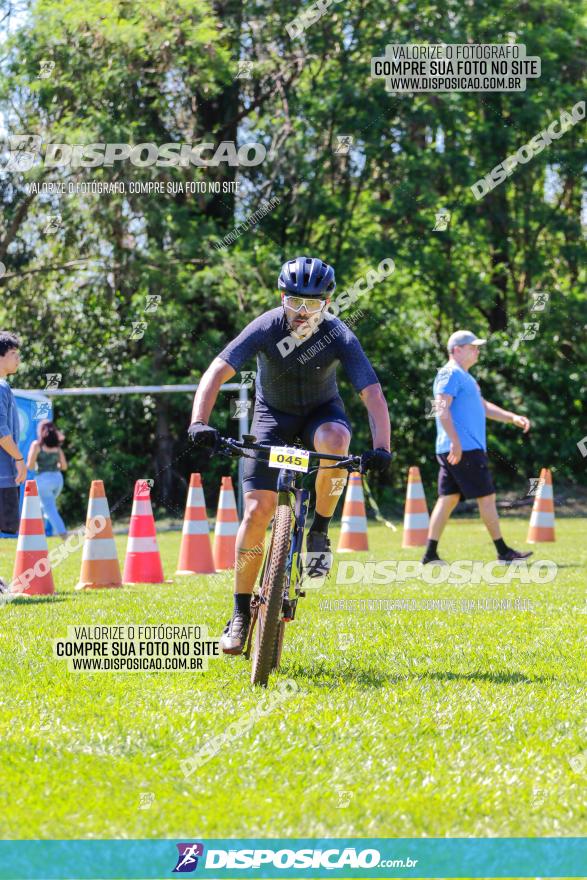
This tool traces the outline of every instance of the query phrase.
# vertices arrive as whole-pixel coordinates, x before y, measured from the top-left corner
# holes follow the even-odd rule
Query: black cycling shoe
[[[513,562],[526,559],[533,555],[533,551],[517,551],[509,547],[505,554],[498,556],[498,564],[508,565]]]
[[[331,551],[331,544],[328,535],[322,532],[314,531],[310,530],[307,535],[306,542],[305,570],[309,578],[325,577],[329,572],[332,566],[333,555]]]
[[[246,615],[239,611],[235,611],[232,618],[227,622],[220,640],[220,645],[223,653],[233,655],[238,655],[242,653],[244,649],[248,634],[251,620],[250,615]]]
[[[435,564],[443,566],[449,564],[437,556],[431,557],[433,556],[426,556],[425,554],[421,560],[421,564],[426,565]]]

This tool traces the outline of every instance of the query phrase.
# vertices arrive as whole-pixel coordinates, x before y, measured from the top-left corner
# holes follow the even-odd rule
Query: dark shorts
[[[448,453],[442,453],[436,456],[440,467],[438,477],[438,495],[442,496],[460,494],[461,499],[474,499],[495,493],[495,488],[489,468],[488,456],[481,448],[462,452],[462,457],[457,465],[448,464]]]
[[[256,400],[254,413],[250,433],[256,437],[257,442],[275,445],[291,445],[300,440],[304,448],[314,450],[313,439],[316,431],[323,423],[336,422],[342,424],[352,433],[350,423],[344,409],[344,405],[340,397],[336,397],[301,416],[288,414],[269,406],[264,402]],[[245,458],[244,464],[243,492],[259,489],[277,491],[278,468],[269,468],[267,464],[257,459]]]
[[[0,531],[9,534],[18,534],[20,516],[19,512],[20,494],[20,489],[17,487],[10,487],[4,488],[0,487]]]

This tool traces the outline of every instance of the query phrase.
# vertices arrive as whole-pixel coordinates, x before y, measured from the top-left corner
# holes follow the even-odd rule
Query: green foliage
[[[64,385],[195,383],[214,356],[253,316],[276,303],[275,280],[281,260],[297,252],[315,253],[334,263],[341,289],[391,255],[397,271],[357,304],[366,313],[355,329],[379,374],[391,408],[396,459],[393,475],[377,488],[385,503],[401,499],[407,466],[419,463],[428,482],[434,478],[433,422],[423,418],[435,371],[445,360],[445,341],[455,327],[468,327],[491,339],[477,372],[487,399],[528,414],[535,424],[527,442],[509,426],[496,425],[489,434],[499,486],[523,492],[542,465],[554,468],[556,480],[585,481],[585,462],[575,446],[585,434],[586,295],[581,212],[586,155],[580,122],[479,202],[469,187],[585,95],[585,33],[582,2],[529,2],[514,8],[504,0],[463,5],[450,2],[403,3],[338,4],[296,40],[284,29],[299,7],[280,3],[201,0],[85,3],[37,0],[5,43],[0,103],[7,131],[39,133],[45,142],[217,143],[222,140],[257,141],[274,150],[261,166],[249,168],[137,168],[128,164],[94,169],[37,167],[1,180],[0,258],[8,269],[1,281],[0,325],[17,329],[25,339],[24,366],[16,385],[39,389],[47,372],[62,372]],[[191,404],[184,394],[168,398],[59,401],[56,414],[71,443],[66,508],[69,517],[83,516],[83,488],[100,470],[124,497],[134,476],[157,476],[157,501],[173,512],[183,508],[186,478],[197,465],[184,440]],[[370,74],[370,59],[392,41],[507,42],[511,37],[542,58],[542,78],[528,81],[526,92],[393,96]],[[164,195],[27,195],[30,181],[88,181],[238,181],[241,194]],[[225,251],[211,246],[273,195],[280,204]],[[359,448],[370,441],[363,407],[341,377]],[[214,424],[235,431],[227,397],[219,400]],[[531,313],[533,289],[551,293],[545,313]],[[525,323],[540,321],[537,338],[514,345]],[[64,222],[56,235],[43,233],[49,215],[59,211]],[[355,138],[350,156],[335,153],[338,134]],[[434,233],[435,213],[450,210],[450,228]],[[157,313],[144,314],[147,295],[163,297]],[[241,60],[253,61],[251,78],[236,78]],[[49,78],[38,78],[40,63],[49,60],[56,66]],[[148,320],[142,339],[132,339],[132,323]],[[217,481],[222,466],[213,462],[207,472]]]

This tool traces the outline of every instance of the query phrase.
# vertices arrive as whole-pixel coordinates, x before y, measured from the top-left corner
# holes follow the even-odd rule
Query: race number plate
[[[309,468],[309,460],[310,452],[296,448],[282,447],[275,447],[270,447],[269,467],[282,468],[303,472],[307,472]]]

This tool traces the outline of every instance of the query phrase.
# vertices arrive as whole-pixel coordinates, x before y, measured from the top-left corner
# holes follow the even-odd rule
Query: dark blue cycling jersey
[[[340,362],[357,392],[379,381],[376,374],[356,337],[342,321],[327,313],[314,332],[300,345],[295,345],[282,307],[277,307],[259,316],[246,326],[243,331],[220,352],[219,357],[239,372],[249,358],[257,356],[256,397],[267,404],[285,413],[299,415],[337,397],[336,369]]]

